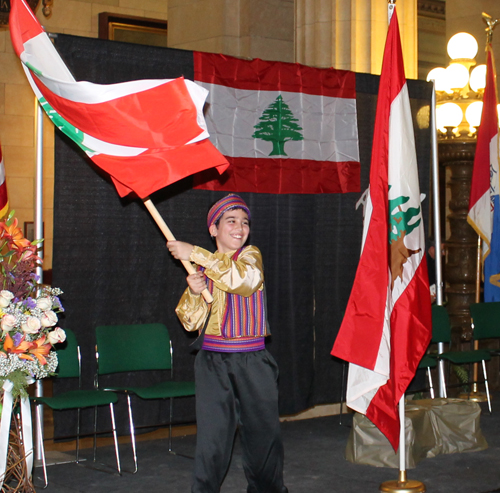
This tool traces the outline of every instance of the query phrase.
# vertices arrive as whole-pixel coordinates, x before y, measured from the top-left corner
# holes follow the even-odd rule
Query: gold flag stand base
[[[399,480],[386,481],[380,485],[379,492],[384,492],[412,493],[421,493],[426,492],[426,487],[422,482],[415,480],[407,480],[406,475],[406,471],[400,471],[399,476]]]
[[[460,393],[458,397],[461,399],[468,400],[475,402],[487,402],[487,396],[485,393],[477,391],[473,391],[471,392],[466,392]]]

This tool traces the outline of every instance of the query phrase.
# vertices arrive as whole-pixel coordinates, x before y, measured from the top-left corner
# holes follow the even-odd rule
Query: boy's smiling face
[[[249,221],[247,213],[241,209],[233,209],[224,213],[219,222],[218,228],[214,223],[210,228],[209,231],[212,236],[215,237],[218,251],[222,253],[225,253],[239,249],[244,245],[248,238],[250,231]]]

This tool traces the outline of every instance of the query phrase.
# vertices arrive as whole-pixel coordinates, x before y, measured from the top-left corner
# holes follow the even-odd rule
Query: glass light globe
[[[438,128],[453,127],[453,128],[457,127],[461,122],[463,118],[463,113],[459,105],[450,102],[442,105],[437,108],[436,113],[436,123]]]
[[[428,81],[435,80],[435,91],[446,91],[448,92],[450,88],[447,84],[446,68],[441,67],[436,67],[429,72],[426,79]]]
[[[467,68],[463,65],[459,63],[451,63],[446,69],[446,83],[450,89],[460,89],[464,88],[467,84],[469,80],[469,73]]]
[[[465,113],[465,117],[467,121],[471,127],[479,127],[481,119],[481,115],[482,111],[483,103],[482,101],[476,101],[468,106]]]
[[[469,83],[471,88],[474,92],[478,92],[480,89],[484,89],[486,84],[486,65],[482,64],[476,66],[472,71],[470,77],[470,81]]]
[[[477,54],[478,50],[478,44],[475,38],[469,33],[462,32],[456,34],[450,38],[447,47],[447,52],[451,59],[474,59]]]

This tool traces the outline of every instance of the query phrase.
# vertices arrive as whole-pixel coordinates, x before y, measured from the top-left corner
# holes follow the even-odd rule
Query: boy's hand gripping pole
[[[154,205],[149,197],[143,199],[144,204],[150,213],[160,229],[168,241],[174,241],[176,240],[172,233]],[[186,260],[181,260],[183,265],[189,274],[195,273],[196,271],[190,261]],[[207,303],[212,303],[213,298],[207,288],[202,293],[202,294]]]

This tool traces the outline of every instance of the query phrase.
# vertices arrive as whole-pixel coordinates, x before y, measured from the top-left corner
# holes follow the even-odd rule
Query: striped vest
[[[226,303],[223,317],[221,325],[221,333],[223,338],[258,337],[263,337],[270,334],[267,324],[267,318],[265,296],[264,289],[258,290],[248,297],[243,296],[231,293],[226,293]],[[211,294],[213,291],[214,282],[207,277],[207,284]],[[243,248],[241,248],[234,253],[232,259],[236,261]],[[199,267],[199,270],[204,271],[204,267]]]

